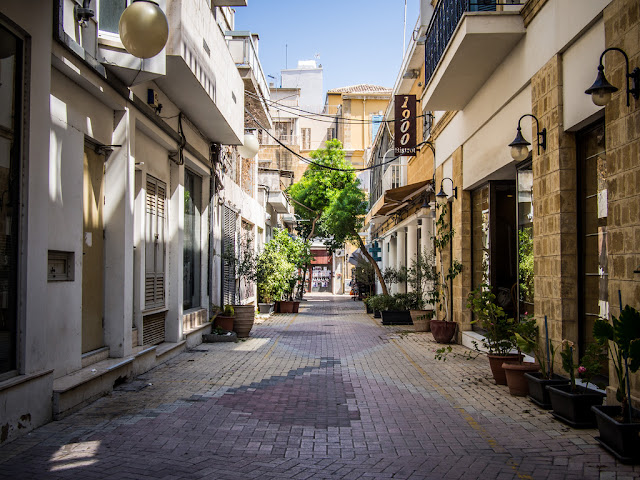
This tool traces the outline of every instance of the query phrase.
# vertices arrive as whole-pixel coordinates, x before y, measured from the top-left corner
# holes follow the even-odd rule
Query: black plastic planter
[[[544,409],[551,409],[552,407],[547,386],[552,386],[565,385],[569,384],[569,379],[555,374],[551,379],[544,378],[542,372],[524,373],[524,376],[528,379],[529,389],[529,394],[528,398],[535,404]]]
[[[374,313],[372,308],[369,305],[365,304],[366,309],[366,313],[369,314],[370,314]]]
[[[381,312],[376,310],[374,310],[374,318],[381,318]]]
[[[581,387],[577,387],[576,393],[572,393],[570,384],[562,386],[547,386],[553,410],[552,415],[559,420],[574,428],[595,428],[596,424],[595,415],[590,408],[595,405],[601,405],[604,397],[603,393]]]
[[[414,325],[411,318],[410,313],[407,309],[407,311],[382,311],[382,325]]]
[[[621,407],[617,406],[593,406],[592,410],[595,414],[600,436],[595,439],[608,451],[621,462],[627,464],[636,464],[640,463],[640,420],[636,423],[619,422],[614,418],[621,415],[622,411]]]

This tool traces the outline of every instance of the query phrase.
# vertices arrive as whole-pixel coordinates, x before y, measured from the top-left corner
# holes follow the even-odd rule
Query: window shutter
[[[145,261],[145,309],[161,307],[165,306],[165,261],[166,249],[165,236],[166,214],[166,184],[150,176],[147,176],[146,207],[146,230]]]
[[[226,206],[223,206],[223,225],[222,248],[223,253],[230,251],[235,254],[236,216],[234,211]],[[223,259],[222,264],[222,293],[223,305],[231,305],[236,303],[235,294],[235,270],[232,262]]]

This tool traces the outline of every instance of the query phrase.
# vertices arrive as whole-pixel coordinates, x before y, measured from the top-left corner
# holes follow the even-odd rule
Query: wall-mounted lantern
[[[169,30],[167,18],[157,3],[150,0],[134,0],[122,13],[119,23],[119,34],[124,47],[133,56],[144,59],[153,57],[160,53],[167,43]]]
[[[626,75],[627,83],[626,87],[627,97],[627,107],[630,103],[629,96],[632,95],[637,100],[640,96],[640,68],[637,67],[629,74],[629,60],[627,54],[621,49],[616,47],[612,47],[604,50],[600,57],[597,76],[593,85],[584,92],[591,95],[593,103],[598,106],[604,106],[611,98],[611,94],[619,90],[609,83],[604,74],[603,57],[609,51],[617,51],[623,54],[626,64]]]
[[[514,140],[509,145],[511,148],[511,155],[514,160],[521,161],[526,159],[529,153],[528,147],[531,145],[522,135],[521,130],[521,120],[525,117],[529,116],[536,120],[536,131],[538,139],[538,155],[541,155],[541,150],[546,150],[546,128],[542,128],[542,132],[539,128],[538,118],[531,114],[526,114],[521,116],[518,122],[517,130],[517,134]]]

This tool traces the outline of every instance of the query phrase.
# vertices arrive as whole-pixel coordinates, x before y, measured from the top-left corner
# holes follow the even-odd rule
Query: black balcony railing
[[[484,11],[496,11],[498,6],[503,5],[517,5],[521,2],[517,0],[513,1],[505,0],[500,1],[492,0],[441,0],[437,4],[432,18],[427,31],[427,37],[425,45],[425,84],[429,82],[461,18],[465,12]]]

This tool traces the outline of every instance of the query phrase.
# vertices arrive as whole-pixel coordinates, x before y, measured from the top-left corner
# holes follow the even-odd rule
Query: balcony
[[[207,1],[203,0],[173,0],[168,15],[170,35],[166,48],[166,76],[157,79],[156,83],[167,95],[198,127],[209,138],[215,142],[230,145],[240,144],[244,134],[244,117],[243,104],[244,86],[222,33]]]
[[[425,79],[426,89],[422,105],[423,109],[441,111],[464,109],[466,105],[525,34],[524,22],[519,13],[522,4],[511,1],[496,2],[495,0],[441,0],[437,5],[427,31],[427,38],[425,50]]]
[[[272,121],[267,102],[270,98],[270,90],[260,62],[258,56],[257,42],[258,37],[247,31],[228,31],[225,35],[229,50],[233,59],[244,82],[245,90],[250,95],[245,95],[245,102],[252,113],[264,127],[272,128]]]

